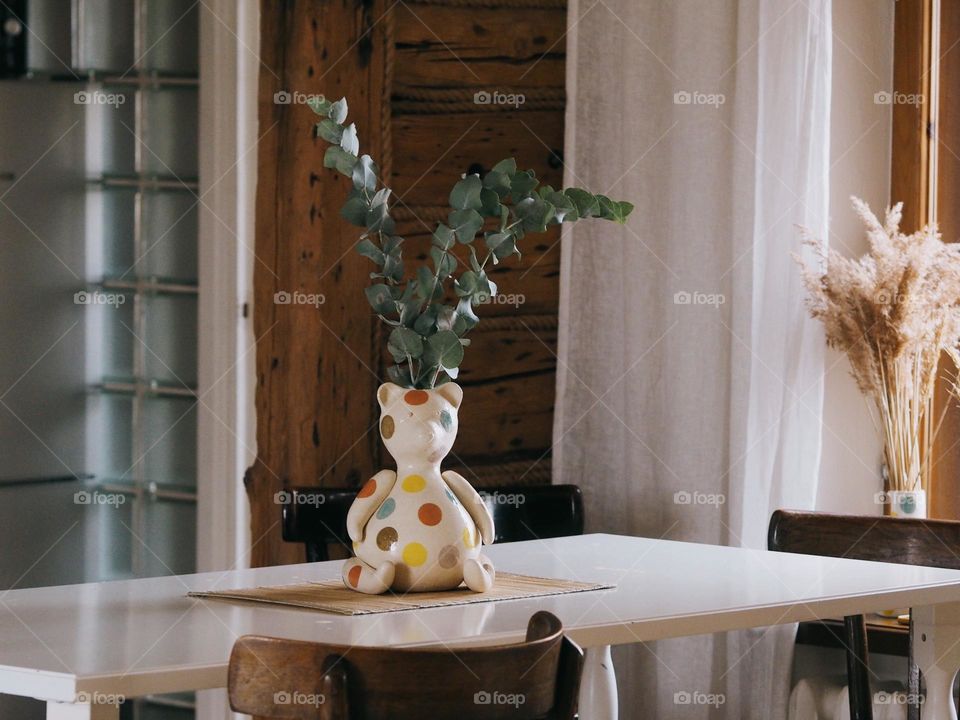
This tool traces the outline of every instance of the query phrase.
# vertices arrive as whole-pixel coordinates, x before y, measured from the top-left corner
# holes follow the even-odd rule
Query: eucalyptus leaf
[[[511,195],[515,203],[520,200],[528,196],[536,187],[538,183],[536,179],[535,174],[531,169],[525,172],[519,172],[512,176],[511,181]]]
[[[446,369],[451,368],[457,368],[463,360],[464,351],[457,334],[450,330],[441,330],[427,339],[424,355],[425,362],[432,365],[438,365]]]
[[[383,266],[385,261],[386,256],[380,248],[368,238],[364,238],[356,244],[356,249],[359,254],[370,259],[378,265]]]
[[[367,227],[367,219],[368,209],[367,204],[361,197],[350,197],[341,209],[341,215],[352,224],[361,227]]]
[[[455,243],[455,235],[454,230],[441,222],[434,232],[432,238],[433,245],[444,250],[449,250]]]
[[[567,188],[563,192],[574,204],[580,218],[585,218],[599,215],[600,211],[599,201],[596,196],[588,192],[578,188]]]
[[[342,124],[346,118],[348,113],[348,108],[346,98],[341,98],[341,99],[331,104],[328,113],[329,118],[338,124]]]
[[[397,283],[403,281],[404,267],[400,251],[389,254],[385,254],[384,262],[382,267],[383,271],[383,276]]]
[[[455,282],[455,291],[458,297],[469,297],[477,292],[480,279],[480,274],[472,270],[466,270]]]
[[[364,154],[355,165],[353,169],[352,177],[355,188],[372,192],[376,190],[378,180],[379,170],[375,163],[369,155]]]
[[[482,184],[478,175],[469,175],[457,183],[452,190],[449,197],[449,203],[451,207],[457,210],[479,210],[481,206],[480,192],[482,188]]]
[[[456,268],[456,259],[452,255],[437,247],[431,247],[430,254],[434,263],[436,274],[441,282],[447,279]]]
[[[324,154],[324,166],[328,168],[334,168],[344,175],[352,178],[353,167],[357,161],[356,157],[346,152],[340,147],[336,145],[331,145]]]
[[[413,330],[409,328],[400,326],[394,329],[391,333],[388,340],[388,350],[398,363],[407,358],[415,360],[421,357],[424,351],[424,345],[421,336]]]
[[[382,284],[376,284],[365,289],[365,294],[370,305],[378,314],[386,316],[397,312],[397,304],[393,297],[389,286]]]
[[[496,193],[500,199],[509,194],[511,189],[511,176],[503,172],[496,170],[492,170],[484,176],[482,183],[484,189],[490,190]]]
[[[394,365],[387,368],[388,377],[390,381],[402,387],[413,387],[413,380],[410,375],[409,368],[404,365]]]
[[[463,332],[470,330],[479,323],[479,319],[473,311],[471,299],[468,297],[464,297],[458,302],[457,309],[458,323],[463,322],[465,328]],[[460,331],[458,334],[462,334]]]
[[[339,145],[343,132],[343,128],[327,117],[319,122],[316,126],[318,136],[330,143]]]
[[[481,214],[485,217],[500,217],[501,213],[501,206],[500,197],[496,191],[488,188],[481,189]]]
[[[475,209],[467,209],[463,210],[454,210],[448,215],[448,220],[459,242],[465,244],[471,243],[483,225],[483,218]]]
[[[332,105],[323,95],[311,95],[307,100],[307,104],[313,112],[319,115],[327,115]]]
[[[436,330],[437,324],[437,317],[436,310],[431,306],[417,317],[413,326],[414,330],[424,337],[429,337]]]
[[[492,172],[494,171],[506,174],[506,175],[511,176],[517,172],[517,164],[515,158],[507,158],[499,162],[492,168]]]
[[[359,141],[355,124],[351,124],[344,128],[340,140],[340,147],[352,156],[357,156],[359,152]]]

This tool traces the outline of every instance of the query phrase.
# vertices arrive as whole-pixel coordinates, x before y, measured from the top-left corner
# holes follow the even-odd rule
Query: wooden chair
[[[234,645],[229,664],[228,689],[232,710],[261,717],[336,720],[361,720],[409,718],[439,720],[531,720],[535,718],[574,719],[583,663],[583,650],[563,635],[560,620],[543,610],[530,618],[524,643],[476,648],[421,648],[405,649],[341,646],[257,636],[243,636]]]
[[[867,516],[852,516],[777,510],[771,517],[768,534],[768,549],[776,551],[913,565],[960,569],[960,522]],[[872,720],[873,710],[869,678],[869,659],[865,621],[862,615],[844,617],[844,631],[851,720]],[[919,704],[912,701],[920,696],[920,675],[912,654],[912,625],[908,669],[908,720],[919,720]]]
[[[481,489],[481,493],[493,517],[496,531],[496,543],[582,534],[584,529],[583,499],[580,488],[574,485],[543,485],[539,486],[505,486]],[[328,544],[340,544],[349,554],[350,544],[346,528],[346,515],[357,492],[350,490],[341,490],[312,487],[295,487],[282,492],[282,534],[285,541],[305,543],[308,562],[329,560]]]

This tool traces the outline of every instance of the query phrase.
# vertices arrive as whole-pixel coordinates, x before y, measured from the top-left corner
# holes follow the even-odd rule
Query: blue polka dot
[[[453,422],[452,417],[448,411],[444,410],[440,414],[440,418],[441,424],[444,430],[448,431],[452,428]]]
[[[377,518],[382,520],[390,516],[394,511],[396,507],[396,501],[392,498],[386,499],[377,512]]]

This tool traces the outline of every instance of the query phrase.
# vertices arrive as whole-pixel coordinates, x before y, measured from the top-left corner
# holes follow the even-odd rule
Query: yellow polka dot
[[[405,546],[402,554],[403,562],[409,566],[416,567],[425,563],[427,559],[427,551],[423,544],[416,542],[411,542]]]
[[[402,482],[402,489],[407,492],[414,493],[422,491],[426,485],[425,479],[419,475],[409,475]]]
[[[477,543],[474,537],[474,532],[469,528],[464,528],[463,535],[463,541],[466,548],[471,548],[475,547]]]

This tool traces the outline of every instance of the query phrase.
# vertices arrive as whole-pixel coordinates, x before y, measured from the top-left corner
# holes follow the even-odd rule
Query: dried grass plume
[[[870,248],[867,254],[856,260],[845,257],[803,229],[804,243],[815,251],[819,267],[808,267],[798,255],[808,296],[808,305],[812,316],[823,322],[828,345],[847,354],[859,390],[873,402],[884,434],[884,450],[890,490],[914,490],[926,487],[929,451],[939,425],[932,427],[930,412],[941,354],[945,352],[952,362],[951,375],[954,379],[960,363],[960,247],[944,243],[934,225],[907,236],[900,231],[902,202],[887,210],[882,225],[864,201],[854,197],[851,202],[866,228]]]

